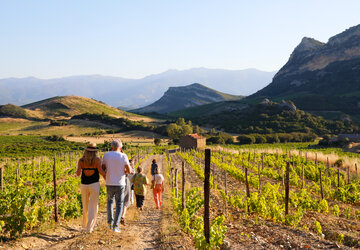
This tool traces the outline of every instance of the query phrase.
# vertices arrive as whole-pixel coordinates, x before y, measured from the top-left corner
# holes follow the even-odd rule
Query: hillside
[[[189,85],[180,87],[170,87],[164,94],[161,98],[152,104],[142,108],[134,110],[134,112],[139,113],[158,113],[163,114],[168,113],[186,108],[198,106],[211,103],[242,99],[242,96],[238,96],[226,94],[209,88],[197,83]]]
[[[103,113],[109,115],[117,117],[131,117],[137,116],[123,111],[107,105],[101,102],[91,99],[83,97],[75,96],[61,96],[59,97],[55,97],[43,100],[33,103],[22,106],[28,112],[29,116],[33,117],[42,118],[42,119],[47,118],[53,119],[54,118],[69,118],[75,115],[79,115],[84,113],[101,114]]]
[[[0,117],[5,117],[22,118],[27,118],[28,116],[26,110],[21,107],[11,104],[8,104],[4,105],[0,105]]]
[[[203,112],[200,116],[184,116],[195,123],[205,127],[214,127],[218,129],[233,133],[248,134],[258,133],[261,134],[284,133],[300,132],[305,133],[314,133],[318,135],[346,133],[355,133],[359,132],[359,127],[347,120],[343,121],[331,121],[323,119],[322,117],[316,116],[302,110],[297,109],[295,105],[291,102],[284,102],[278,103],[267,100],[261,103],[256,105],[238,102],[226,102],[218,104],[211,104],[194,108],[191,111],[196,114]],[[180,114],[190,114],[186,110],[182,110]],[[213,109],[217,109],[217,113],[212,112]],[[176,113],[172,113],[174,116]]]
[[[360,24],[330,38],[327,43],[323,43],[311,38],[303,38],[300,44],[295,48],[288,61],[275,76],[269,85],[246,99],[259,101],[269,97],[273,100],[291,99],[299,108],[309,111],[321,111],[325,114],[340,110],[340,115],[347,114],[356,115],[360,113]]]
[[[189,83],[199,82],[223,92],[238,95],[249,95],[266,86],[271,80],[276,72],[267,72],[254,69],[233,70],[198,68],[184,70],[170,70],[157,74],[150,75],[139,79],[128,79],[124,78],[98,75],[93,75],[75,76],[51,79],[39,79],[34,77],[20,78],[10,78],[0,79],[0,105],[11,103],[17,105],[22,105],[55,96],[64,96],[71,95],[82,96],[102,101],[114,107],[125,107],[134,109],[148,105],[158,100],[169,87],[183,86]]]

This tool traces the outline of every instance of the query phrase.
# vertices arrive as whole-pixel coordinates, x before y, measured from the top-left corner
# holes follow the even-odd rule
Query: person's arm
[[[106,173],[107,169],[105,160],[106,156],[105,158],[106,155],[105,154],[101,162],[101,166],[102,170]]]
[[[126,164],[125,167],[124,171],[126,175],[127,174],[130,174],[130,168],[128,164]]]
[[[77,176],[80,176],[81,174],[82,164],[83,164],[81,160],[81,158],[78,162],[78,167],[76,173]]]
[[[153,175],[151,183],[151,188],[152,190],[155,186],[155,179]]]
[[[105,180],[106,178],[106,173],[103,169],[101,163],[101,161],[98,157],[97,164],[97,168],[99,172],[103,177]]]

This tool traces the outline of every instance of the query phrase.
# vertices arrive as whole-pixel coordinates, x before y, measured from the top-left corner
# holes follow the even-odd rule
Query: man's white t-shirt
[[[162,184],[164,180],[164,178],[162,174],[155,174],[152,178],[153,181],[154,179],[155,183],[156,184]]]
[[[111,151],[107,153],[106,153],[103,158],[102,163],[106,165],[106,185],[113,186],[124,186],[126,185],[125,178],[126,177],[125,172],[125,165],[130,165],[128,158],[128,156],[124,153],[117,151]]]

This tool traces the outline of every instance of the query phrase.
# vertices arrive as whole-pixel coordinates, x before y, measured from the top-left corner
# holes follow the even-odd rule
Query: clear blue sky
[[[186,69],[196,67],[235,69],[255,68],[268,71],[278,70],[288,59],[291,52],[304,36],[312,37],[324,42],[330,37],[360,23],[360,0],[228,0],[111,0],[0,0],[0,78],[33,76],[43,78],[48,78],[74,75],[97,74],[137,78],[171,69]]]

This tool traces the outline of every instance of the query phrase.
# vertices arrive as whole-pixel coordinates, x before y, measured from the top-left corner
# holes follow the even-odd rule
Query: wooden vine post
[[[355,163],[355,174],[356,182],[358,179],[358,172],[357,163]]]
[[[338,166],[337,176],[338,178],[337,177],[338,181],[338,189],[340,186],[340,167]]]
[[[20,168],[20,160],[18,160],[17,174],[17,183],[19,180],[21,175]]]
[[[249,169],[245,168],[245,178],[246,190],[247,198],[249,201],[250,197],[250,192],[248,178],[248,170]],[[248,214],[250,212],[249,209],[249,205],[247,200],[247,210]]]
[[[176,198],[178,198],[178,182],[177,177],[178,179],[178,170],[179,169],[175,168],[175,190]]]
[[[3,179],[4,165],[0,166],[0,188],[2,192],[4,187]]]
[[[347,175],[348,179],[347,177],[348,181],[347,183],[350,184],[350,166],[348,166],[347,171]]]
[[[262,153],[261,156],[261,170],[265,169],[264,168],[264,153]]]
[[[323,190],[322,177],[322,173],[321,168],[319,168],[319,172],[320,184],[321,198],[323,201],[324,197]]]
[[[285,187],[285,216],[288,215],[289,209],[289,182],[290,168],[290,164],[291,163],[287,162],[286,169]]]
[[[173,168],[170,168],[170,181],[171,189],[175,188],[174,187],[174,183],[172,182],[174,182],[173,173]]]
[[[185,173],[185,164],[186,163],[182,162],[182,210],[184,210],[186,206],[185,199],[186,198],[185,195],[185,180],[186,182]]]
[[[305,179],[304,176],[305,178],[305,173],[304,164],[302,166],[302,188],[304,188],[305,184]]]
[[[261,167],[259,163],[258,165],[258,176],[259,186],[258,184],[259,193],[261,193]]]
[[[226,197],[225,198],[224,211],[225,209],[224,214],[227,215],[227,173],[225,169],[224,172],[224,183],[225,191],[224,189]]]
[[[53,171],[53,176],[54,192],[54,218],[55,222],[58,222],[58,218],[57,205],[57,193],[56,176],[56,156],[54,156]]]
[[[211,157],[211,153],[210,149],[205,149],[205,170],[204,177],[205,175],[204,184],[204,235],[207,243],[210,244],[210,169]]]
[[[32,166],[32,176],[34,179],[35,171],[35,157],[33,157]]]

